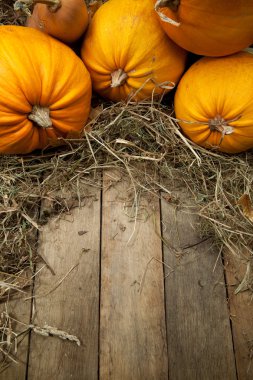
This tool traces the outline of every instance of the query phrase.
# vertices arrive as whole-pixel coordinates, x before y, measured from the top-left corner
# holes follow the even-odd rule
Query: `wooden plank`
[[[132,204],[129,196],[130,184],[126,176],[112,170],[104,173],[104,183],[102,216],[101,293],[100,340],[100,380],[142,380],[157,379],[162,380],[168,378],[164,296],[163,271],[161,263],[162,257],[161,241],[158,235],[160,226],[159,200],[149,195],[142,200],[138,207],[138,214],[135,226],[134,219],[135,210],[131,208]],[[132,213],[132,218],[128,216]]]
[[[50,220],[45,226],[41,234],[39,251],[51,269],[45,267],[37,277],[35,283],[35,303],[36,311],[34,323],[42,328],[46,324],[55,327],[79,338],[81,342],[80,348],[76,343],[59,339],[55,337],[43,337],[33,333],[31,339],[28,375],[28,380],[43,380],[47,379],[62,380],[97,379],[98,365],[98,337],[99,315],[99,286],[100,262],[100,190],[94,189],[87,189],[87,204],[80,208],[73,209],[69,215],[63,215]]]
[[[229,380],[236,379],[235,358],[234,360],[232,337],[226,298],[223,267],[217,251],[210,240],[201,239],[199,220],[193,215],[178,206],[169,203],[163,198],[162,203],[162,216],[164,244],[164,261],[171,269],[167,268],[168,276],[165,282],[168,346],[169,372],[171,380],[190,380],[194,379],[217,380]],[[183,195],[182,201],[186,202],[187,195]]]
[[[10,231],[7,242],[13,242],[13,252],[12,254],[16,261],[17,266],[20,259],[19,264],[26,263],[26,269],[22,270],[15,274],[8,274],[1,271],[0,278],[1,282],[11,285],[9,289],[4,286],[0,286],[0,299],[1,297],[0,309],[1,341],[9,341],[9,344],[0,345],[2,349],[9,354],[6,357],[1,351],[0,379],[9,380],[25,380],[27,371],[27,361],[29,349],[29,343],[30,339],[29,330],[32,303],[31,299],[26,299],[32,296],[34,268],[29,267],[29,262],[31,250],[35,249],[37,241],[37,230],[34,225],[25,220],[20,219],[18,225],[21,226],[25,221],[27,229],[26,239],[20,240],[19,232],[15,231]],[[28,213],[31,220],[37,220],[39,212],[39,206],[35,205]],[[6,246],[3,246],[3,252],[6,256]],[[22,242],[21,246],[16,242]]]
[[[225,258],[226,280],[227,278],[230,312],[230,316],[232,323],[232,327],[236,360],[237,370],[239,380],[253,380],[253,310],[252,289],[249,291],[243,291],[237,294],[234,293],[236,289],[247,273],[247,266],[250,270],[250,260],[247,260],[247,255],[244,255],[245,259],[243,261],[237,258],[230,253],[226,253]]]
[[[7,359],[6,363],[1,367],[0,375],[0,379],[9,380],[25,380],[26,378],[27,361],[29,341],[29,334],[27,333],[17,338],[17,351],[15,354],[15,345],[13,339],[13,344],[11,348],[10,354],[17,363],[11,360]],[[16,320],[20,321],[22,323],[18,323],[11,319],[10,326],[6,319],[4,314],[0,320],[3,322],[7,321],[7,328],[9,328],[13,331],[18,334],[26,330],[30,323],[31,305],[31,300],[25,301],[23,297],[13,296],[10,300],[5,303],[0,303],[0,316],[4,311],[9,315]],[[32,293],[28,291],[28,297]],[[23,323],[28,325],[24,327]]]

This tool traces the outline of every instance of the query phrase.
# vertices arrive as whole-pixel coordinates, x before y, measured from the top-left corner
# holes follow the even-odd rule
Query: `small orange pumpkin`
[[[82,58],[91,75],[94,90],[103,96],[115,101],[124,100],[134,94],[133,99],[140,100],[169,91],[177,83],[185,68],[186,52],[171,41],[162,30],[154,12],[152,0],[135,1],[131,0],[110,0],[102,5],[97,11],[90,23],[81,51]]]
[[[0,153],[10,154],[29,153],[36,149],[43,149],[58,142],[61,137],[66,138],[70,135],[79,136],[89,115],[91,98],[91,85],[90,76],[83,63],[69,47],[45,34],[35,29],[32,34],[29,28],[18,26],[6,26],[1,26],[0,41],[0,76],[1,80],[0,93]]]
[[[205,57],[194,63],[182,78],[178,86],[175,96],[175,113],[181,127],[186,136],[193,141],[201,146],[229,153],[238,153],[253,148],[253,55],[247,52],[240,52],[230,56],[218,58]]]
[[[159,16],[160,24],[171,39],[180,46],[187,50],[196,54],[208,56],[223,56],[235,53],[247,47],[253,43],[253,0],[158,0],[154,0],[155,8]]]
[[[17,10],[21,9],[29,14],[29,7],[34,6],[32,14],[27,19],[26,26],[38,29],[66,43],[71,43],[80,38],[87,28],[89,20],[87,7],[84,0],[17,0],[13,8]]]

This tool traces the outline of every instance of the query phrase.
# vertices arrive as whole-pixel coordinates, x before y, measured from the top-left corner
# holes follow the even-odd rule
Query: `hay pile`
[[[14,1],[12,0],[0,0],[0,24],[13,25],[23,25],[25,21],[25,20],[24,16],[15,13],[13,7]]]
[[[144,192],[150,191],[160,196],[164,192],[169,194],[169,201],[191,210],[188,203],[184,205],[176,190],[182,187],[187,188],[191,197],[192,209],[202,217],[202,234],[215,237],[218,245],[248,264],[247,278],[240,290],[252,289],[253,284],[251,270],[253,240],[251,203],[253,174],[253,156],[251,152],[232,156],[204,150],[189,141],[182,135],[171,110],[168,106],[171,102],[171,94],[159,102],[125,103],[103,103],[98,99],[94,99],[92,111],[86,134],[80,140],[68,139],[64,147],[56,147],[44,152],[39,152],[26,156],[0,156],[0,282],[0,301],[6,301],[13,294],[31,285],[37,259],[37,240],[40,228],[53,213],[57,214],[69,210],[71,204],[66,196],[67,189],[81,201],[86,196],[82,192],[82,183],[88,183],[102,188],[101,177],[96,174],[106,168],[119,168],[131,177],[133,187],[140,195]],[[13,1],[0,0],[0,22],[7,24],[22,24],[24,20],[13,13]],[[0,326],[2,344],[6,339],[6,325],[9,316],[5,316]],[[41,204],[50,201],[50,212],[41,212]]]
[[[0,181],[0,251],[0,271],[6,274],[18,274],[29,268],[32,274],[37,252],[37,236],[40,226],[47,221],[47,213],[40,214],[41,201],[49,199],[55,213],[64,212],[71,206],[65,196],[60,196],[63,189],[68,189],[82,200],[81,184],[85,182],[101,186],[95,174],[104,168],[119,167],[131,176],[133,186],[139,193],[149,191],[158,195],[162,192],[170,193],[170,202],[181,202],[175,190],[181,187],[188,188],[194,208],[202,218],[203,234],[215,235],[219,243],[224,245],[235,255],[241,255],[244,260],[251,256],[253,239],[252,224],[246,210],[237,202],[245,194],[251,195],[253,176],[252,162],[253,156],[249,152],[239,155],[233,156],[207,151],[187,140],[181,133],[172,112],[163,103],[138,103],[98,105],[92,112],[86,133],[81,140],[68,139],[65,146],[23,157],[0,157],[1,176]],[[148,167],[147,175],[143,176],[144,166]],[[189,207],[181,203],[180,207]],[[0,295],[6,293],[6,289]]]

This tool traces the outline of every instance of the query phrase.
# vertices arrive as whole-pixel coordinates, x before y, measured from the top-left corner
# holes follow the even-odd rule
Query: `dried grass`
[[[13,25],[23,25],[25,21],[25,17],[22,15],[18,13],[14,12],[13,5],[15,1],[13,0],[0,0],[0,24]]]
[[[95,174],[103,168],[119,167],[132,177],[133,189],[139,191],[168,192],[171,202],[178,202],[177,188],[183,187],[188,188],[193,204],[203,221],[203,234],[214,233],[220,242],[236,255],[242,254],[246,260],[252,253],[252,243],[253,239],[252,222],[243,214],[237,200],[245,193],[251,194],[251,188],[253,177],[252,156],[250,152],[234,156],[207,151],[186,140],[168,108],[160,103],[150,103],[145,102],[137,104],[131,103],[126,104],[122,103],[99,106],[93,112],[94,117],[87,126],[88,131],[81,140],[69,139],[65,147],[55,148],[45,152],[22,157],[4,156],[0,158],[1,175],[0,184],[0,217],[1,221],[0,236],[1,247],[0,270],[5,273],[16,274],[29,268],[33,271],[33,265],[36,259],[36,249],[37,235],[41,225],[46,222],[49,215],[69,210],[71,204],[66,194],[71,192],[82,201],[86,195],[82,190],[81,184],[88,183],[97,186],[101,185]],[[50,201],[50,212],[46,209],[40,214],[40,203]],[[185,204],[180,199],[181,207],[190,207]]]

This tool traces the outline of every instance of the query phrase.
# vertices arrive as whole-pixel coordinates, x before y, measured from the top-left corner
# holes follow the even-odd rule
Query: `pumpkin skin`
[[[162,30],[154,12],[152,0],[110,0],[102,5],[97,11],[92,19],[84,40],[81,51],[82,58],[91,75],[94,90],[104,97],[114,101],[126,100],[131,95],[135,93],[134,100],[140,100],[167,92],[173,87],[170,82],[177,83],[185,68],[186,52],[171,41]]]
[[[45,34],[34,29],[32,36],[29,28],[18,26],[6,26],[1,26],[0,41],[0,76],[1,80],[0,93],[0,154],[10,154],[29,153],[36,149],[43,149],[50,145],[56,145],[59,137],[66,138],[70,135],[79,136],[89,115],[91,98],[91,83],[89,74],[82,62],[69,47]],[[29,119],[34,117],[35,107],[42,111],[48,110],[49,114],[45,121],[41,120],[39,124]]]
[[[34,1],[35,5],[32,15],[26,19],[26,26],[34,28],[46,33],[66,43],[71,43],[80,38],[88,27],[89,20],[88,11],[84,0],[60,0],[61,4],[60,8],[54,11],[51,11],[49,6],[45,4],[40,4],[39,1]]]
[[[170,38],[180,46],[187,50],[196,54],[208,56],[223,56],[235,53],[247,47],[253,43],[253,0],[167,0],[169,1],[161,0],[153,0],[158,14],[160,13],[159,18],[161,26]],[[177,26],[163,20],[163,16],[181,24]]]
[[[183,131],[186,136],[200,146],[217,150],[228,153],[238,153],[253,148],[253,55],[247,52],[240,52],[230,56],[219,58],[204,57],[191,66],[189,70],[183,76],[178,86],[175,96],[175,110],[176,116]]]

